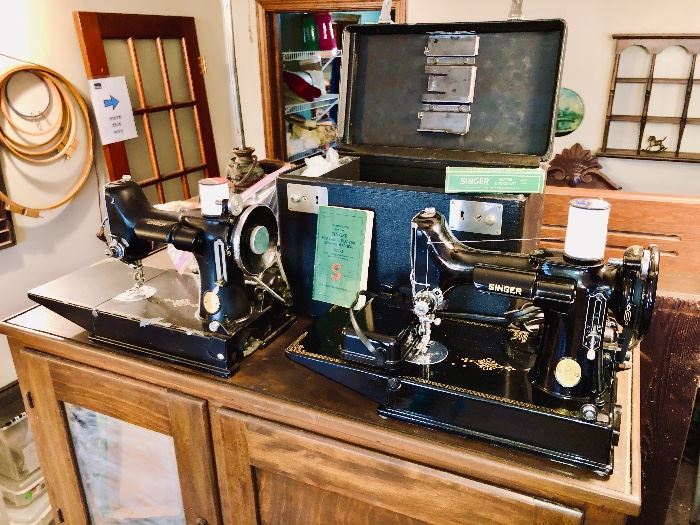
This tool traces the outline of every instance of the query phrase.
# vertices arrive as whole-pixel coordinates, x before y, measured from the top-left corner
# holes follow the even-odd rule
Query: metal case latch
[[[422,104],[418,113],[420,121],[418,131],[443,132],[462,135],[468,132],[471,118],[470,107],[473,100],[476,71],[475,58],[478,54],[479,36],[470,32],[428,33],[428,43],[425,49],[426,61],[425,71],[428,76],[427,90],[422,97]]]
[[[501,235],[503,220],[503,205],[499,203],[495,203],[483,201],[470,201],[454,199],[450,201],[449,228],[454,231],[493,235]]]

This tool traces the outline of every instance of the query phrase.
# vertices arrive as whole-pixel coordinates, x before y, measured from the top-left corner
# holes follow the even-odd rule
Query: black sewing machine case
[[[302,168],[280,176],[277,183],[282,257],[298,313],[320,315],[331,306],[311,299],[317,215],[314,203],[374,210],[374,222],[368,289],[376,292],[384,285],[401,286],[409,283],[410,219],[428,205],[450,218],[454,235],[475,247],[507,251],[529,251],[537,242],[526,239],[537,236],[541,223],[543,194],[448,194],[444,192],[446,166],[536,167],[551,155],[566,26],[561,20],[437,24],[348,26],[344,37],[338,147],[342,166],[317,178],[304,177]],[[429,33],[473,31],[480,36],[470,129],[465,135],[418,131],[418,109],[427,84],[425,51]],[[514,303],[508,298],[480,294],[466,287],[452,294],[453,305],[478,313],[500,314]],[[497,219],[491,226],[483,220],[491,214]],[[306,197],[304,203],[292,200]]]
[[[578,408],[540,394],[529,382],[533,340],[507,327],[467,320],[448,319],[433,329],[433,338],[451,349],[445,361],[428,367],[404,362],[393,367],[376,367],[350,355],[343,345],[343,331],[349,327],[348,310],[311,300],[318,203],[375,211],[368,288],[374,293],[409,284],[411,242],[410,219],[428,206],[451,218],[449,226],[457,238],[476,248],[524,253],[535,247],[530,239],[539,233],[543,200],[542,194],[445,194],[444,188],[446,166],[536,167],[551,156],[566,29],[563,20],[525,21],[440,24],[350,26],[344,36],[343,85],[339,115],[339,151],[346,155],[340,167],[317,178],[305,177],[301,168],[277,179],[282,253],[298,312],[319,316],[311,329],[286,349],[289,358],[365,395],[378,403],[380,414],[443,430],[513,446],[607,475],[612,469],[612,447],[617,443],[620,415],[615,400],[615,379],[609,378],[609,389],[595,422],[581,419]],[[430,35],[441,32],[474,32],[480,36],[469,132],[463,135],[417,131],[417,110],[426,87],[426,49]],[[357,313],[360,325],[378,339],[400,340],[411,315],[374,299]],[[478,292],[472,287],[460,287],[448,296],[449,309],[497,317],[516,304],[513,299]],[[494,209],[503,212],[497,228],[491,228],[473,218],[492,213]],[[453,220],[462,210],[472,224],[461,226]]]

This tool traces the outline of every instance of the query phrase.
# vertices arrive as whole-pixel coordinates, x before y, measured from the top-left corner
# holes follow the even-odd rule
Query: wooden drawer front
[[[225,523],[233,523],[336,524],[494,524],[539,523],[573,524],[582,522],[581,511],[402,460],[350,445],[328,438],[225,409],[218,409],[213,416],[220,484]]]

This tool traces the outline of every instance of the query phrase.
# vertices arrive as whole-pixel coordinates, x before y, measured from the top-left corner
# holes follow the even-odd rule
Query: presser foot
[[[427,343],[421,344],[416,344],[413,349],[409,350],[404,358],[406,362],[418,365],[430,365],[437,364],[445,360],[448,355],[448,351],[444,344],[437,341],[428,341]]]

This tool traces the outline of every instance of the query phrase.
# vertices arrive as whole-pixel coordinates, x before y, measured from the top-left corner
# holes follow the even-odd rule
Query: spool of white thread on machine
[[[603,260],[604,256],[607,236],[607,229],[610,210],[610,203],[601,199],[579,198],[569,201],[569,207],[568,220],[564,248],[564,252],[567,257],[583,261]]]
[[[199,191],[202,216],[219,216],[222,212],[222,205],[224,200],[229,199],[230,192],[227,179],[223,178],[204,178],[199,181]]]

